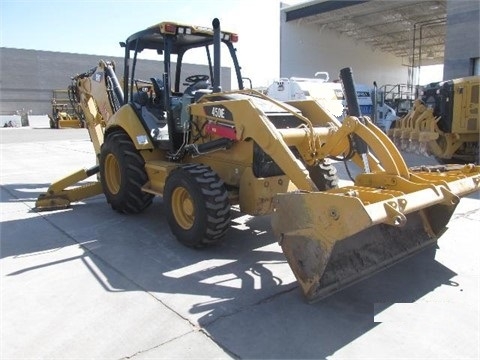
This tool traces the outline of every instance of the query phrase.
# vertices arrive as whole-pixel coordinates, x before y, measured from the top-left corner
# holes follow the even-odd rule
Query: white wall
[[[387,53],[375,51],[365,43],[357,43],[352,39],[324,29],[320,30],[319,25],[309,24],[302,24],[302,19],[285,23],[285,13],[281,11],[280,32],[280,77],[287,77],[295,76],[304,77],[313,77],[314,73],[320,71],[325,71],[329,72],[331,80],[337,79],[340,69],[346,67],[352,67],[355,83],[372,84],[375,80],[378,85],[406,83],[408,79],[408,66],[402,66],[402,59]]]

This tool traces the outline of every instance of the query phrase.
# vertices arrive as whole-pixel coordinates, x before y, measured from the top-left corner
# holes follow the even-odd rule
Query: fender
[[[111,116],[106,126],[105,133],[105,138],[109,134],[119,129],[120,128],[126,132],[132,140],[137,150],[145,150],[154,149],[154,146],[149,135],[143,127],[131,105],[121,107],[116,113]]]

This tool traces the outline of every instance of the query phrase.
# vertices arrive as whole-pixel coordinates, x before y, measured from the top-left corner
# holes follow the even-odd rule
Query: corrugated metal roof
[[[303,26],[316,26],[320,30],[327,29],[369,45],[373,49],[390,53],[402,58],[405,64],[414,66],[436,64],[443,63],[445,44],[446,14],[447,0],[386,0],[350,1],[317,0],[305,2],[294,6],[290,6],[282,9],[285,14],[286,21],[294,21]]]

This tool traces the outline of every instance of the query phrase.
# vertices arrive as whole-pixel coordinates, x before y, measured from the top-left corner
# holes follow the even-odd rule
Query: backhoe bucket
[[[272,217],[272,226],[288,262],[298,281],[308,301],[318,300],[398,261],[436,241],[443,232],[459,201],[459,197],[478,190],[480,183],[480,167],[467,166],[461,170],[441,174],[416,172],[409,181],[399,179],[396,190],[353,186],[321,192],[302,192],[282,194],[277,195],[276,209]],[[364,174],[363,176],[375,178],[376,174]],[[441,178],[445,180],[442,185]]]

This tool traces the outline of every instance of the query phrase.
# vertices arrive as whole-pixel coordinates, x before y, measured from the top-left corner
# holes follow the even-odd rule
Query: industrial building
[[[52,113],[51,103],[53,89],[66,89],[71,82],[71,77],[89,70],[97,65],[100,60],[114,61],[116,65],[116,72],[119,79],[123,74],[123,58],[117,57],[45,51],[18,49],[12,48],[0,48],[0,71],[1,75],[0,86],[0,115],[10,115],[18,113],[24,113],[40,115]],[[154,60],[147,60],[141,59],[138,74],[139,79],[147,80],[153,75],[160,76],[163,70],[163,62]],[[196,74],[208,73],[207,65],[184,64],[185,76]],[[222,67],[221,82],[224,89],[230,90],[231,76],[229,67]]]
[[[316,72],[325,71],[329,73],[331,78],[335,78],[342,67],[351,67],[358,82],[371,84],[374,80],[379,84],[395,84],[408,82],[413,85],[424,85],[418,83],[420,68],[427,65],[444,64],[443,80],[479,74],[480,39],[479,2],[467,0],[436,0],[414,1],[410,0],[392,1],[375,0],[365,1],[316,1],[303,2],[297,5],[282,7],[280,14],[280,77],[312,77]]]
[[[316,0],[303,2],[293,6],[283,6],[280,10],[280,77],[311,77],[318,71],[327,71],[334,80],[342,67],[352,67],[356,82],[370,84],[375,80],[379,85],[406,83],[419,86],[419,74],[423,65],[444,64],[443,80],[479,74],[480,40],[480,2],[465,0],[385,1],[381,0],[355,1]],[[8,48],[0,48],[0,116],[18,113],[47,114],[51,112],[52,90],[57,89],[66,89],[72,76],[94,67],[100,59],[113,60],[117,63],[117,74],[123,74],[123,59],[116,57]],[[153,74],[161,73],[161,62],[150,60],[141,60],[148,73],[138,75],[147,79]],[[229,67],[222,67],[222,87],[226,90],[230,89],[231,75]],[[188,64],[188,74],[205,73],[204,66]]]

